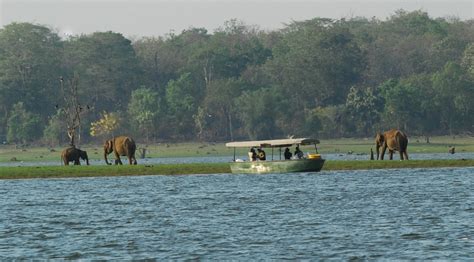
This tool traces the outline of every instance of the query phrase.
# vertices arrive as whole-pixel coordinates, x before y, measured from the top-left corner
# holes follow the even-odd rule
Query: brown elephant
[[[76,148],[77,147],[72,146],[63,150],[61,153],[61,158],[64,164],[65,165],[69,165],[69,162],[74,162],[74,165],[80,165],[80,158],[86,161],[86,164],[89,165],[89,161],[88,157],[87,152]]]
[[[394,151],[398,151],[400,154],[400,160],[408,160],[407,148],[408,144],[408,139],[405,133],[399,130],[392,129],[392,130],[387,131],[382,134],[381,133],[377,133],[375,140],[376,145],[377,161],[380,155],[380,159],[383,160],[385,152],[388,147],[389,150],[389,159],[392,160]],[[382,147],[382,152],[379,155],[379,148]]]
[[[133,139],[129,137],[125,136],[119,136],[106,141],[104,144],[104,155],[105,161],[108,165],[112,165],[108,161],[107,157],[110,153],[114,152],[115,156],[115,165],[119,164],[122,165],[122,160],[121,162],[120,156],[127,156],[129,161],[130,166],[131,164],[137,165],[137,161],[135,157],[136,145]]]

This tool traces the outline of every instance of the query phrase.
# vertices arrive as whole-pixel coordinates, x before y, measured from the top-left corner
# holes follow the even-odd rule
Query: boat
[[[226,143],[226,147],[234,148],[234,155],[233,160],[230,164],[231,171],[236,174],[247,173],[255,174],[270,173],[312,172],[319,172],[322,168],[325,161],[317,151],[316,145],[319,144],[319,140],[311,138],[290,138],[286,139],[266,140],[231,142]],[[236,159],[236,148],[259,148],[263,149],[267,148],[271,148],[271,159],[253,161],[250,159],[248,160]],[[286,160],[282,159],[282,148],[294,146],[293,145],[299,146],[302,145],[314,145],[315,153],[309,153],[305,156],[301,158]],[[274,159],[274,149],[277,148],[279,153],[278,159]]]

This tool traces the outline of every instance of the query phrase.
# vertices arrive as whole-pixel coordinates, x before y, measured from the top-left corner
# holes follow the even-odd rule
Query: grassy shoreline
[[[138,143],[138,148],[147,148],[147,157],[154,158],[179,157],[195,157],[218,156],[232,156],[234,152],[232,148],[226,148],[224,143],[193,142],[191,143],[161,143],[146,145]],[[425,143],[423,138],[414,137],[409,139],[408,154],[417,153],[447,153],[450,146],[454,146],[457,152],[474,152],[474,137],[467,136],[461,137],[453,137],[442,136],[438,137],[432,137],[429,144]],[[43,147],[17,148],[12,145],[0,145],[0,162],[15,162],[11,160],[31,162],[54,161],[60,162],[60,153],[67,145],[53,148]],[[340,139],[332,139],[322,140],[318,147],[319,152],[323,154],[345,154],[349,152],[356,154],[363,154],[368,155],[371,147],[375,150],[372,138],[342,138]],[[95,145],[82,145],[82,149],[87,150],[90,160],[99,160],[103,161],[103,150],[101,145],[97,144]],[[242,148],[235,151],[237,155],[246,156],[248,149]],[[302,147],[304,152],[313,151],[314,147]],[[278,154],[277,149],[274,154]]]
[[[138,176],[151,175],[171,175],[226,174],[230,173],[229,163],[198,163],[194,164],[173,164],[143,165],[131,166],[127,165],[119,166],[32,166],[24,167],[0,167],[0,179],[21,179],[44,178],[65,178],[90,177]],[[421,160],[399,161],[372,161],[366,160],[344,161],[326,161],[322,171],[353,170],[386,169],[413,168],[431,168],[454,167],[474,167],[474,159],[461,160]]]

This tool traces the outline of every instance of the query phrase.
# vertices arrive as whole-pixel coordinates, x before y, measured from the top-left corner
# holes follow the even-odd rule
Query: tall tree
[[[157,92],[153,91],[152,89],[144,88],[134,90],[132,93],[131,99],[128,106],[128,113],[130,121],[132,126],[136,127],[135,130],[140,130],[139,135],[144,135],[147,142],[149,141],[155,130],[158,124],[159,116],[163,116],[162,107],[160,99]],[[161,134],[156,134],[153,136],[158,136]]]
[[[110,32],[97,32],[90,35],[84,35],[70,39],[65,46],[65,54],[64,63],[70,75],[77,74],[80,76],[81,80],[79,84],[80,95],[85,99],[84,103],[91,105],[96,109],[96,114],[103,111],[126,111],[131,92],[138,84],[139,66],[135,53],[130,41],[118,33]]]
[[[193,82],[189,73],[185,73],[176,80],[169,81],[166,90],[166,102],[168,106],[168,110],[169,114],[174,116],[173,119],[168,119],[168,124],[174,131],[177,138],[188,138],[194,135],[194,122],[192,117],[196,113],[198,105],[197,97],[199,97],[199,92]]]
[[[26,110],[36,112],[42,114],[44,122],[46,122],[46,116],[54,112],[54,104],[59,100],[55,94],[58,86],[57,79],[61,75],[60,64],[62,56],[62,43],[57,34],[44,26],[27,23],[11,23],[0,30],[0,114],[3,121],[8,120],[8,112],[13,105],[21,101]],[[1,126],[5,127],[5,121]],[[5,131],[0,129],[0,132]]]

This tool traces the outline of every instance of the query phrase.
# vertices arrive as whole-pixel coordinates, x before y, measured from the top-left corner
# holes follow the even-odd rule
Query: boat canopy
[[[293,145],[304,145],[319,144],[320,141],[316,139],[308,138],[288,138],[288,139],[266,140],[250,141],[232,142],[226,143],[226,147],[248,147],[246,148],[255,147],[269,148],[274,147],[287,147]]]

